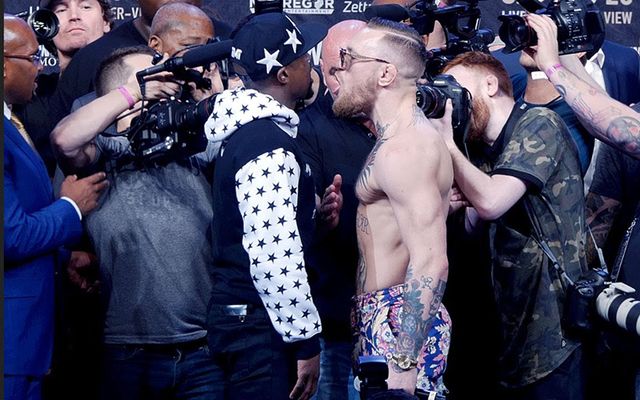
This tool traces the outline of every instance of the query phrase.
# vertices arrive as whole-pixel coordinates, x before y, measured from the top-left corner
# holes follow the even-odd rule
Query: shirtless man
[[[449,194],[453,179],[452,163],[445,144],[434,127],[415,104],[415,86],[424,69],[425,49],[420,37],[413,29],[399,23],[375,19],[354,37],[347,49],[341,49],[341,69],[335,73],[340,86],[333,108],[337,116],[346,118],[363,112],[375,123],[377,141],[366,162],[356,186],[356,194],[360,202],[357,217],[357,229],[361,258],[358,274],[356,322],[360,337],[358,349],[360,355],[384,355],[389,363],[389,389],[402,389],[412,394],[417,389],[440,396],[447,392],[442,381],[449,345],[450,321],[447,311],[440,305],[448,273],[446,253],[445,223],[449,202]]]

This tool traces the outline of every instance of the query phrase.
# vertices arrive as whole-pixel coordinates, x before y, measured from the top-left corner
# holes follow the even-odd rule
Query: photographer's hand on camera
[[[534,30],[538,38],[537,46],[525,48],[524,51],[533,58],[540,70],[550,75],[554,68],[561,64],[560,60],[557,33],[557,26],[550,17],[546,15],[528,14],[525,18],[530,28]]]
[[[441,134],[442,138],[450,151],[452,151],[452,147],[457,149],[454,139],[454,136],[452,122],[453,105],[451,99],[447,99],[444,114],[441,118],[429,118],[430,123],[433,125],[437,132]]]

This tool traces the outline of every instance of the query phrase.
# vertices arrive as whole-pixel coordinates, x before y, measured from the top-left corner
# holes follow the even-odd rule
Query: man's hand
[[[194,82],[189,82],[188,84],[190,89],[191,95],[195,101],[199,101],[224,91],[224,88],[218,64],[214,62],[215,63],[211,63],[209,69],[205,69],[202,73],[202,77],[209,79],[211,82],[211,88],[207,89],[197,88]],[[200,71],[201,67],[196,70]]]
[[[331,185],[326,188],[319,208],[321,219],[328,229],[333,229],[338,225],[340,212],[343,205],[343,196],[341,192],[342,179],[341,175],[336,174]]]
[[[446,103],[445,110],[444,114],[442,118],[438,118],[430,119],[429,120],[436,130],[438,132],[440,132],[442,138],[449,149],[456,146],[454,139],[453,129],[452,124],[452,115],[453,107],[451,99],[448,99]]]
[[[535,31],[538,38],[538,43],[535,49],[530,47],[523,50],[535,61],[540,71],[546,72],[550,68],[560,63],[557,34],[557,27],[550,17],[545,15],[529,14],[525,16],[527,24]]]
[[[389,366],[389,376],[387,380],[388,389],[400,389],[412,395],[415,393],[417,382],[417,376],[418,372],[417,368],[413,368],[407,371],[396,370],[396,365],[392,363]]]
[[[454,183],[451,190],[450,194],[449,205],[449,210],[448,214],[450,215],[458,210],[463,207],[471,207],[470,202],[466,198],[457,185]]]
[[[319,354],[312,358],[307,360],[297,360],[297,381],[292,391],[289,396],[290,399],[297,400],[308,400],[316,391],[318,381],[320,365],[319,361],[320,356]]]
[[[60,197],[67,197],[74,201],[80,210],[81,214],[85,215],[91,211],[97,206],[97,202],[100,194],[108,185],[105,172],[100,172],[79,180],[76,175],[71,175],[66,177],[61,186]]]
[[[67,267],[67,273],[70,281],[78,287],[84,292],[91,293],[98,287],[98,281],[94,278],[95,274],[95,268],[97,268],[97,259],[94,254],[82,251],[73,251]]]

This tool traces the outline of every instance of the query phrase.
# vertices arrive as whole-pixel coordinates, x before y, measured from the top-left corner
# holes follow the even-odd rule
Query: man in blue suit
[[[4,45],[3,66],[4,100],[4,271],[4,399],[40,399],[42,378],[50,367],[53,343],[54,289],[54,274],[56,267],[67,258],[61,250],[61,246],[72,243],[80,237],[82,231],[81,216],[96,207],[99,194],[107,184],[104,173],[98,173],[82,179],[72,176],[63,181],[60,200],[56,200],[43,161],[38,155],[29,136],[19,120],[11,113],[10,105],[29,102],[35,87],[35,78],[42,68],[38,52],[38,42],[30,27],[23,20],[4,13]]]

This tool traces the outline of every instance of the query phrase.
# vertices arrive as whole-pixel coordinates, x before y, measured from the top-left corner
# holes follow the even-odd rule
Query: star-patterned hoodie
[[[320,317],[312,299],[307,277],[305,251],[310,245],[314,233],[315,195],[310,169],[303,160],[301,151],[294,140],[297,133],[298,115],[269,96],[254,90],[238,89],[221,93],[216,99],[214,111],[204,127],[208,139],[222,147],[216,163],[213,185],[214,209],[214,240],[213,292],[211,305],[248,304],[265,308],[274,328],[281,336],[284,342],[293,346],[297,359],[307,359],[319,352],[318,335],[321,331]]]

